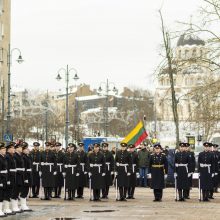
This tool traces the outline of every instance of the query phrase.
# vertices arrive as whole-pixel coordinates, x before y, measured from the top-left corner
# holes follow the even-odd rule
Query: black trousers
[[[85,187],[78,187],[77,190],[77,196],[83,196],[84,188]]]
[[[119,187],[119,189],[120,199],[125,198],[126,198],[127,191],[127,187]]]
[[[38,196],[39,195],[39,191],[40,187],[39,185],[35,185],[33,186],[32,187],[32,195],[34,196]]]
[[[128,195],[129,197],[133,197],[134,195],[135,187],[128,187]]]
[[[60,196],[58,197],[60,197],[62,188],[62,186],[58,186],[60,187],[56,187],[54,188],[55,196],[56,197]]]
[[[52,188],[50,187],[44,187],[44,191],[45,199],[50,199],[51,198]]]
[[[209,190],[202,190],[202,193],[203,201],[207,201],[209,196]]]
[[[7,197],[6,193],[7,193],[5,189],[1,188],[0,189],[0,202],[4,202],[2,201],[5,200],[6,195]]]
[[[8,187],[3,191],[5,191],[4,196],[4,200],[9,201],[10,201],[11,197],[12,199],[12,194],[14,190],[14,186],[10,186]]]
[[[73,189],[75,190],[69,189],[68,190],[68,199],[74,199],[75,197],[75,191],[77,190]]]
[[[161,200],[162,198],[163,193],[163,189],[154,189],[154,194],[155,200]]]
[[[105,186],[104,190],[103,188],[102,191],[102,196],[104,197],[108,196],[109,190],[109,186]]]
[[[94,200],[96,200],[100,199],[100,189],[93,189],[93,196]]]

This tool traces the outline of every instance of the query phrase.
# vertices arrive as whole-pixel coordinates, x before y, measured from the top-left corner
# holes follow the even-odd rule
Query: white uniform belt
[[[99,174],[101,172],[101,168],[102,164],[90,164],[90,167],[98,167],[99,171]]]
[[[52,171],[52,167],[54,164],[55,163],[42,162],[41,165],[44,166],[50,166],[50,173]]]
[[[211,164],[206,164],[200,163],[200,167],[202,168],[206,168],[207,166],[208,169],[208,173],[210,173],[210,170]]]
[[[108,169],[109,172],[110,168],[110,162],[106,162],[105,164],[107,165]]]
[[[126,174],[127,172],[127,168],[128,164],[116,163],[116,166],[124,167],[125,169]]]
[[[16,172],[18,170],[14,169],[9,169],[10,172]]]
[[[188,174],[188,164],[186,164],[178,163],[180,164],[176,163],[175,166],[178,167],[185,167]]]
[[[62,171],[62,167],[63,163],[57,163],[57,167],[58,165],[61,173]]]
[[[33,162],[33,165],[37,166],[36,167],[36,171],[40,170],[39,169],[39,162]]]
[[[85,163],[80,163],[80,164],[82,167],[82,171],[84,172]]]
[[[3,174],[7,174],[9,172],[6,170],[1,170],[0,173]]]
[[[31,167],[30,169],[26,169],[27,172],[31,172],[32,171]]]
[[[135,172],[135,170],[136,164],[132,164],[132,170],[134,174]]]
[[[72,165],[69,164],[64,166],[66,168],[72,168],[72,175],[74,172],[74,168],[78,166],[76,165]]]
[[[25,171],[25,168],[16,168],[17,171]]]

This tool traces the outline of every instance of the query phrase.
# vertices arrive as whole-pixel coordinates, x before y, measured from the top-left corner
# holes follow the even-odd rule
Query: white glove
[[[151,176],[151,173],[149,173],[148,175],[147,173],[147,178],[149,178],[150,180]]]
[[[3,187],[3,184],[0,184],[0,187]]]
[[[112,170],[111,175],[114,175],[114,172]]]
[[[66,175],[66,173],[64,172],[62,174],[64,178]]]
[[[39,175],[41,178],[42,174],[42,171],[39,171]]]
[[[174,178],[178,177],[177,176],[177,173],[174,173]]]
[[[24,183],[28,183],[28,180],[25,180]]]
[[[211,176],[214,177],[215,174],[213,172]]]
[[[105,176],[107,174],[103,173],[102,172],[102,176]]]
[[[218,175],[218,173],[215,173],[215,175]]]
[[[165,173],[164,178],[167,179],[167,174],[166,175]]]
[[[76,176],[79,176],[79,173],[76,173]]]
[[[188,177],[191,177],[192,173],[188,173]]]
[[[90,171],[88,174],[89,178],[93,175],[92,174]]]
[[[118,174],[118,172],[115,172],[114,175],[117,176]]]
[[[130,176],[132,174],[128,172],[127,175],[128,176]]]
[[[138,173],[136,173],[136,178],[140,178],[140,174]]]
[[[7,185],[10,185],[11,184],[10,181],[7,181]]]
[[[56,170],[53,174],[53,175],[57,175],[57,174]]]
[[[87,173],[88,172],[84,172],[85,176]]]

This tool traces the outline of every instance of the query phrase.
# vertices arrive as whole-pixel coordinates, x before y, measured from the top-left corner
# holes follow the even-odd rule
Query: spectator
[[[147,150],[145,145],[143,144],[140,145],[141,149],[138,153],[139,163],[139,170],[140,174],[139,185],[145,187],[147,187],[147,177],[149,164],[149,160],[150,154],[148,150]]]

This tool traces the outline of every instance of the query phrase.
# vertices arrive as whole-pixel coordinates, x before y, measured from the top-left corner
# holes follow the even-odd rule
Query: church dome
[[[179,39],[178,38],[177,46],[183,46],[187,45],[192,46],[190,45],[204,46],[205,44],[206,43],[197,36],[189,32],[192,32],[192,29],[189,30],[185,32],[185,33],[181,35]]]

